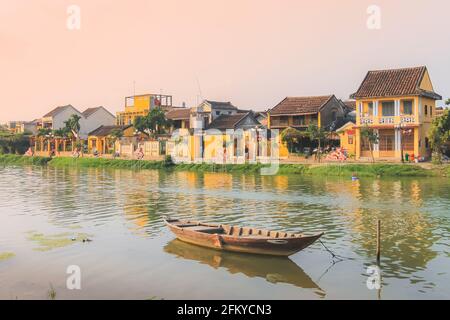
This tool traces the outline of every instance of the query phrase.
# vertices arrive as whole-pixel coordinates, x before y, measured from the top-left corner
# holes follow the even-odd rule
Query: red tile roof
[[[414,95],[423,95],[440,101],[442,97],[433,92],[420,89],[420,84],[427,69],[424,65],[420,67],[407,68],[399,69],[383,70],[369,71],[366,76],[357,92],[350,96],[354,99],[378,97],[388,97]]]
[[[287,97],[277,105],[269,111],[270,115],[291,115],[312,114],[320,112],[321,107],[325,105],[334,95],[328,95],[326,96],[297,97]]]
[[[356,101],[352,101],[348,100],[350,101],[343,101],[344,105],[349,109],[354,111],[355,109],[356,111]]]
[[[96,136],[105,137],[111,134],[112,132],[113,131],[117,129],[123,131],[131,127],[133,125],[121,126],[104,126],[102,125],[88,134],[90,136]]]
[[[173,120],[188,120],[190,117],[190,109],[186,108],[177,108],[169,111],[166,115],[167,118]]]

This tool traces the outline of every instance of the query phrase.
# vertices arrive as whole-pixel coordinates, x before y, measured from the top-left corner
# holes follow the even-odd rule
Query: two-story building
[[[343,102],[337,99],[335,95],[327,95],[325,96],[293,97],[287,97],[274,107],[267,112],[268,116],[267,124],[269,129],[277,129],[281,132],[285,129],[290,128],[294,128],[300,131],[305,131],[311,123],[328,130],[333,131],[342,125],[347,111],[346,107]],[[287,147],[280,139],[280,157],[284,158],[290,156]]]
[[[154,94],[146,94],[142,95],[138,95],[127,97],[125,99],[125,111],[117,112],[116,117],[116,121],[118,126],[132,125],[137,117],[143,117],[147,115],[152,109],[158,107],[164,110],[169,110],[172,106],[172,96],[168,95]]]
[[[378,159],[400,160],[402,155],[407,153],[417,158],[429,158],[431,153],[428,134],[431,123],[436,114],[436,100],[442,100],[441,96],[435,92],[427,68],[423,66],[420,67],[385,70],[369,71],[356,93],[352,94],[351,98],[356,100],[355,150],[357,159],[371,157],[370,149],[372,148],[374,157]],[[374,146],[370,146],[366,139],[361,137],[361,132],[365,126],[373,128],[378,135],[379,141]]]
[[[305,130],[311,123],[316,124],[317,126],[332,130],[345,116],[345,111],[342,102],[335,97],[335,95],[329,95],[325,96],[297,97],[287,97],[284,99],[274,107],[268,111],[268,125],[270,129],[278,129],[282,130],[291,127],[301,130]]]

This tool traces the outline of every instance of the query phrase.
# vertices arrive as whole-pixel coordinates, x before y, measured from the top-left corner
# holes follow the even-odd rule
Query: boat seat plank
[[[184,224],[182,223],[180,224],[173,224],[176,226],[182,228],[186,228],[198,226],[198,224],[196,223],[192,223],[188,224],[184,223]]]

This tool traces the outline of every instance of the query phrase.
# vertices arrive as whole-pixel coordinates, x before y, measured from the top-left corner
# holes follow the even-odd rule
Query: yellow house
[[[119,126],[131,125],[137,117],[142,117],[147,115],[151,109],[158,107],[165,109],[172,107],[172,96],[167,95],[153,94],[145,94],[143,95],[137,95],[125,98],[125,110],[121,112],[117,112],[116,123]]]
[[[340,142],[340,147],[348,152],[349,155],[353,155],[353,157],[356,153],[356,142],[355,135],[356,131],[354,127],[355,125],[356,124],[350,121],[340,128],[336,130],[337,135],[338,134]]]
[[[294,128],[300,131],[305,131],[310,124],[315,124],[319,127],[323,127],[327,129],[333,130],[333,124],[341,122],[345,115],[346,111],[342,102],[333,95],[327,95],[325,96],[291,97],[287,97],[274,107],[268,111],[267,125],[269,129],[278,129],[280,133],[287,128]],[[289,152],[285,143],[278,142],[279,146],[280,157],[285,158],[289,156]]]
[[[415,158],[428,159],[431,155],[428,133],[432,121],[436,114],[436,100],[442,100],[441,96],[435,93],[427,68],[423,66],[411,68],[369,71],[358,90],[350,97],[356,100],[356,123],[355,127],[356,143],[356,159],[370,157],[370,146],[366,140],[361,137],[361,131],[365,127],[373,128],[377,132],[379,139],[378,143],[373,146],[373,156],[378,159],[401,160],[402,155],[408,154]]]
[[[134,137],[134,128],[130,125],[126,126],[101,126],[95,130],[89,133],[88,140],[88,148],[89,154],[95,150],[100,154],[105,154],[112,153],[115,148],[116,138],[112,136],[113,132],[116,130],[120,130],[122,133],[122,137]]]

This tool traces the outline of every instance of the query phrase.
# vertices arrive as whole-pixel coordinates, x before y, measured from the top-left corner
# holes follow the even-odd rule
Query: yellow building
[[[355,123],[354,123],[350,121],[340,128],[336,130],[337,135],[338,134],[340,142],[340,147],[349,153],[347,154],[353,157],[356,153],[356,141],[355,136],[356,130],[354,129]]]
[[[149,111],[155,108],[159,107],[165,110],[171,108],[172,104],[172,96],[167,95],[153,94],[146,94],[144,95],[137,95],[125,98],[125,110],[121,112],[117,112],[117,125],[120,126],[131,125],[137,117],[142,117],[147,115]]]
[[[356,159],[371,157],[370,146],[361,136],[361,130],[366,126],[375,129],[379,137],[379,142],[373,146],[373,156],[378,159],[401,160],[402,153],[412,155],[416,158],[428,159],[431,153],[428,134],[431,123],[436,114],[436,100],[442,100],[441,96],[435,93],[427,68],[423,66],[419,67],[387,70],[369,71],[358,90],[350,97],[356,100],[356,123],[355,127],[356,145]]]
[[[95,130],[89,133],[88,140],[88,152],[90,153],[96,150],[100,154],[105,154],[112,153],[115,148],[115,144],[118,139],[112,135],[116,129],[122,131],[122,137],[134,137],[134,128],[130,125],[127,126],[101,126]]]
[[[284,99],[274,107],[267,112],[268,116],[267,123],[268,129],[277,129],[281,132],[288,128],[294,128],[300,131],[305,131],[311,123],[312,124],[331,130],[335,129],[334,124],[342,122],[346,113],[345,105],[333,95],[327,95],[325,96],[290,97]],[[282,142],[279,134],[280,141],[278,141],[279,147],[280,157],[285,158],[289,156],[289,152],[286,144]]]

